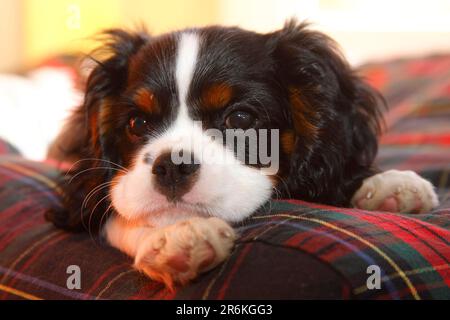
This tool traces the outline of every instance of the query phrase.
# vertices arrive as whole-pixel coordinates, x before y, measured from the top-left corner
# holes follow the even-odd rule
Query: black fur
[[[93,115],[99,112],[101,105],[107,97],[116,97],[123,89],[126,83],[129,60],[147,40],[148,35],[144,33],[133,34],[117,29],[105,31],[104,46],[94,53],[109,57],[102,61],[98,60],[92,56],[90,58],[95,60],[97,65],[90,75],[86,85],[84,103],[76,111],[69,120],[68,132],[62,132],[76,137],[67,144],[63,141],[53,148],[59,148],[58,153],[64,155],[64,159],[75,161],[74,165],[67,175],[62,176],[59,184],[64,193],[64,210],[59,211],[53,210],[46,212],[46,218],[58,227],[73,231],[88,231],[97,234],[111,212],[109,208],[109,199],[104,199],[108,193],[108,188],[104,188],[95,193],[85,202],[90,192],[103,183],[111,181],[118,167],[110,162],[119,160],[109,137],[99,134],[94,134],[90,121]],[[100,122],[95,129],[100,130]],[[95,168],[103,168],[91,170]]]
[[[306,25],[291,21],[280,31],[263,35],[235,28],[210,27],[198,30],[204,41],[192,85],[190,98],[192,118],[203,120],[206,127],[221,128],[226,111],[205,112],[201,109],[197,98],[205,85],[217,81],[226,81],[234,87],[236,93],[228,108],[243,107],[259,115],[257,128],[276,128],[282,131],[295,129],[289,88],[297,88],[306,104],[313,107],[313,116],[305,115],[309,124],[316,130],[308,135],[296,126],[293,153],[282,152],[278,187],[283,196],[333,205],[348,206],[352,196],[365,178],[374,174],[373,161],[377,151],[377,136],[380,132],[381,112],[384,106],[383,98],[357,76],[337,50],[334,42],[323,34],[309,30]],[[156,132],[172,121],[177,108],[177,93],[173,81],[173,71],[168,61],[173,58],[176,42],[173,34],[151,39],[146,33],[133,34],[120,30],[111,30],[104,48],[109,54],[108,58],[100,60],[88,79],[84,103],[74,115],[66,133],[77,138],[69,143],[60,143],[67,158],[80,160],[60,186],[65,190],[66,212],[48,212],[47,218],[58,226],[73,231],[87,229],[97,233],[109,214],[108,187],[95,192],[83,209],[82,203],[95,186],[112,181],[120,166],[126,167],[131,161],[130,156],[139,149],[140,143],[130,143],[125,134],[126,121],[134,111],[127,98],[131,89],[141,85],[150,83],[165,106],[163,113],[156,118],[150,119]],[[108,115],[96,121],[105,105],[112,102],[115,106],[108,109]]]
[[[268,35],[271,51],[278,67],[277,76],[283,89],[293,85],[300,87],[303,93],[302,98],[312,105],[317,116],[314,124],[318,127],[318,134],[310,143],[297,139],[294,153],[291,158],[283,195],[289,195],[294,198],[339,206],[348,206],[351,198],[364,179],[375,174],[377,170],[372,165],[378,149],[377,137],[381,130],[382,114],[385,104],[381,95],[371,88],[357,76],[339,52],[335,43],[324,34],[308,30],[306,24],[299,24],[292,20],[280,31]]]

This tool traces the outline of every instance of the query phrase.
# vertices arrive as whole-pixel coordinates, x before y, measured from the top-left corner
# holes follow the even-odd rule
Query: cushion
[[[362,72],[371,83],[381,89],[392,107],[387,116],[388,132],[382,138],[382,146],[377,161],[381,168],[412,169],[433,182],[440,196],[441,205],[432,212],[418,215],[405,215],[334,207],[296,200],[273,200],[247,220],[235,226],[240,235],[231,256],[223,264],[201,276],[190,284],[171,292],[132,268],[133,260],[89,234],[72,234],[57,229],[43,219],[43,213],[50,207],[57,207],[61,205],[55,178],[60,172],[50,163],[28,161],[16,154],[0,154],[0,299],[284,299],[450,299],[450,140],[450,56],[436,56],[414,60],[398,60],[385,64],[367,65]],[[81,289],[67,289],[68,269],[71,265],[79,266],[81,271]],[[374,265],[381,273],[381,289],[370,289],[366,286]]]
[[[0,137],[0,155],[9,154],[20,154],[16,147],[7,142]]]

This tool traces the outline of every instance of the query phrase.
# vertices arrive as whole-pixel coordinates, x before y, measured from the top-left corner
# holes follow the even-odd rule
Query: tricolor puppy
[[[153,278],[172,286],[175,282],[184,283],[223,261],[232,250],[235,234],[229,224],[247,218],[272,197],[287,197],[333,205],[407,213],[428,211],[439,203],[432,185],[412,172],[390,171],[379,173],[373,166],[383,106],[382,98],[357,76],[338,52],[332,40],[322,34],[308,29],[306,25],[291,21],[282,29],[273,33],[261,34],[236,28],[212,27],[185,30],[154,37],[144,33],[130,33],[120,30],[109,31],[103,50],[109,54],[98,62],[87,80],[84,104],[76,111],[50,149],[49,156],[64,161],[75,163],[63,185],[66,211],[48,213],[46,217],[60,227],[72,230],[87,230],[103,234],[110,244],[133,257],[137,268]],[[229,130],[262,133],[256,135],[256,144],[245,138],[244,148],[230,147],[225,134]],[[276,166],[263,161],[263,155],[269,155]],[[209,132],[224,133],[222,138],[213,137]]]

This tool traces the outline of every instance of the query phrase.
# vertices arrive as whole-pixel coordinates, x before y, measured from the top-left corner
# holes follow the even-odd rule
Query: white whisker
[[[81,174],[90,171],[100,169],[109,170],[113,170],[118,171],[123,173],[127,173],[128,172],[120,169],[108,167],[92,167],[94,168],[90,168],[80,171],[82,172],[79,172],[73,176],[71,178],[68,183],[70,184],[73,180],[75,178]]]
[[[91,222],[93,214],[96,209],[101,202],[102,202],[110,196],[109,193],[108,194],[98,201],[91,211],[89,216],[88,225],[88,229],[90,235],[91,233]]]
[[[67,172],[66,175],[79,163],[85,161],[100,161],[108,163],[114,165],[127,172],[128,172],[128,169],[116,163],[105,159],[95,158],[84,158],[82,159],[81,159],[72,164],[72,165]]]

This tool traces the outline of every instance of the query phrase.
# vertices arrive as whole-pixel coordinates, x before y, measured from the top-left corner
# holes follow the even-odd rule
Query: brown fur
[[[316,114],[310,105],[302,97],[301,92],[298,88],[290,87],[289,90],[289,98],[291,103],[292,111],[292,116],[294,128],[296,132],[300,137],[308,139],[308,140],[313,139],[318,136],[318,128],[314,123]]]
[[[142,109],[144,112],[149,113],[159,113],[160,111],[158,103],[156,98],[153,93],[149,90],[145,88],[139,88],[134,97],[134,100],[138,107]]]
[[[208,87],[203,91],[202,98],[202,103],[205,108],[214,109],[219,109],[225,107],[230,101],[232,97],[232,88],[228,85],[224,83],[217,83],[219,84],[214,84]]]

